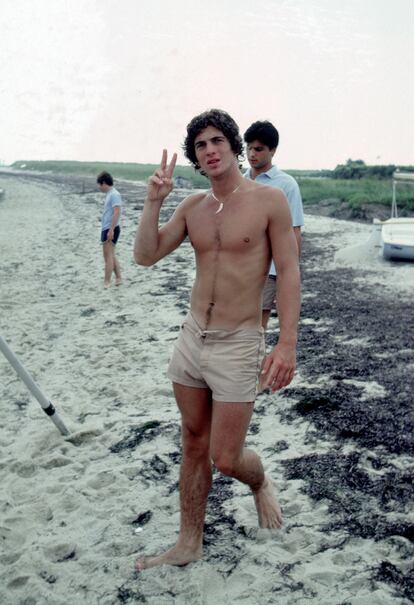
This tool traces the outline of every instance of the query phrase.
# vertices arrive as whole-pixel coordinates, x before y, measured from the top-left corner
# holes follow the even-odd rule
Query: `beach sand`
[[[174,543],[179,523],[178,476],[180,457],[180,421],[165,370],[180,323],[187,309],[194,268],[192,249],[188,243],[153,268],[137,267],[132,258],[133,239],[145,189],[143,183],[116,183],[126,204],[118,250],[125,280],[120,287],[103,290],[103,263],[99,237],[103,198],[90,180],[0,174],[0,186],[6,193],[0,200],[0,333],[55,406],[72,434],[63,437],[0,354],[1,415],[0,420],[0,601],[6,605],[41,605],[146,603],[152,605],[302,604],[329,605],[408,605],[414,596],[412,487],[413,423],[413,310],[414,264],[382,262],[374,249],[365,255],[337,253],[368,240],[372,226],[306,215],[303,257],[303,306],[296,378],[290,387],[275,395],[259,395],[247,442],[258,451],[276,486],[285,517],[284,528],[275,534],[258,529],[253,499],[245,487],[216,473],[207,511],[204,559],[185,568],[155,568],[137,575],[133,564],[138,555],[158,553]],[[188,192],[178,189],[163,209],[164,219]],[[275,342],[276,318],[270,318],[268,348]]]

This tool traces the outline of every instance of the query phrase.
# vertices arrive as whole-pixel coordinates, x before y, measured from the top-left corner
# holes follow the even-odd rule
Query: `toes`
[[[145,559],[137,559],[135,563],[135,570],[138,572],[140,572],[146,568],[146,563]]]

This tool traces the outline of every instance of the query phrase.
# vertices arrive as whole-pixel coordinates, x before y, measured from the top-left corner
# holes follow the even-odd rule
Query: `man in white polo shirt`
[[[283,191],[287,199],[291,214],[294,231],[300,256],[301,248],[301,228],[304,224],[303,206],[299,187],[295,179],[272,164],[273,157],[276,151],[279,141],[279,135],[277,130],[270,121],[256,121],[245,131],[244,138],[247,148],[247,158],[251,167],[245,174],[245,177],[266,185],[277,188]],[[267,281],[264,288],[262,310],[262,326],[266,329],[271,310],[275,303],[276,293],[276,268],[272,260]]]

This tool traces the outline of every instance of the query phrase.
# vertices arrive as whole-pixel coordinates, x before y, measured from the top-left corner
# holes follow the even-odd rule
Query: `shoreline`
[[[306,214],[366,224],[372,224],[374,219],[387,220],[391,215],[391,205],[376,203],[367,203],[355,208],[337,199],[321,199],[320,203],[304,203],[304,209]],[[58,173],[54,172],[27,171],[14,169],[0,168],[0,176],[20,177],[40,182],[48,181],[61,186],[65,185],[72,189],[76,184],[76,192],[83,194],[96,191],[96,177],[90,175]],[[126,190],[137,186],[142,187],[146,186],[144,181],[124,179],[116,179],[117,183],[122,183]],[[414,217],[414,212],[404,208],[400,210],[399,217]],[[198,190],[195,186],[187,191]],[[183,177],[176,177],[182,180]]]

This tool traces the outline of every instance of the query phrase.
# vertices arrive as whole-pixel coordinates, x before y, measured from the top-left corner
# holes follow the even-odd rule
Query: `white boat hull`
[[[382,238],[381,246],[384,259],[401,259],[414,261],[414,218],[392,218],[382,223],[381,240]]]

